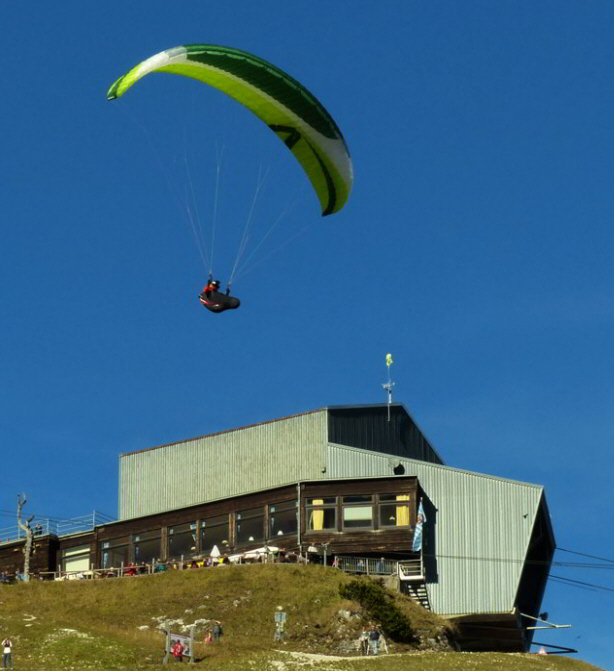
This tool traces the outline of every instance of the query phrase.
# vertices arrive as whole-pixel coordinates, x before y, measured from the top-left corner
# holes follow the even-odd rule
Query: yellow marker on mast
[[[395,383],[391,381],[390,370],[391,365],[394,363],[393,355],[391,353],[387,353],[385,358],[386,364],[388,371],[388,382],[382,385],[387,393],[388,415],[388,420],[390,423],[391,413],[390,407],[393,401],[393,395],[392,391]]]

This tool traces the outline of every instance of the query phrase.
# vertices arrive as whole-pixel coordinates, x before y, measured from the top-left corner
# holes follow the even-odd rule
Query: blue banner
[[[416,525],[414,533],[413,545],[412,548],[414,552],[420,552],[422,549],[423,525],[426,521],[426,518],[423,507],[422,499],[421,498],[419,505]]]

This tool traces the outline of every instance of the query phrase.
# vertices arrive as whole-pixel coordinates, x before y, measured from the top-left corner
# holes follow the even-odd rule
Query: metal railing
[[[35,519],[31,525],[35,537],[47,535],[64,536],[89,531],[98,526],[114,521],[113,518],[98,511],[93,511],[91,514],[73,518],[58,520],[47,518]],[[0,529],[0,544],[9,542],[13,542],[25,538],[25,532],[16,524],[11,526]]]
[[[421,554],[418,558],[400,561],[398,563],[398,573],[400,580],[424,580],[424,573],[423,558]]]
[[[424,580],[423,562],[421,554],[419,557],[401,560],[379,559],[362,557],[349,557],[337,556],[332,564],[347,573],[371,575],[398,575],[401,580]]]
[[[397,573],[397,561],[388,559],[379,559],[359,557],[347,557],[337,556],[334,564],[344,572],[353,573],[357,573],[369,575],[391,575]]]

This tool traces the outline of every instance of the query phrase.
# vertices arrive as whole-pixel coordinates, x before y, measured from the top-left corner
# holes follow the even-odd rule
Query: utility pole
[[[388,422],[390,422],[391,416],[391,412],[390,408],[393,401],[393,388],[395,383],[391,381],[391,377],[390,368],[394,362],[392,354],[388,353],[385,360],[388,371],[388,382],[382,385],[384,389],[387,393],[388,415]]]
[[[32,550],[33,540],[33,531],[30,525],[35,516],[33,515],[26,520],[25,524],[22,523],[21,516],[23,506],[27,503],[27,499],[25,494],[18,494],[18,527],[24,531],[26,541],[23,549],[24,555],[24,581],[29,581],[29,574],[30,558]]]

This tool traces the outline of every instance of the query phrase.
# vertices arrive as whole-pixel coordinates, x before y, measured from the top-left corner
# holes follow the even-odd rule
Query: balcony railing
[[[88,515],[68,519],[58,520],[47,518],[36,519],[30,524],[35,537],[43,536],[51,534],[57,536],[63,536],[90,531],[95,527],[114,521],[113,518],[98,511],[93,511],[93,513]],[[0,544],[4,543],[11,542],[25,538],[25,532],[16,524],[12,526],[0,528]]]
[[[359,573],[369,575],[391,575],[397,573],[397,561],[395,560],[358,557],[346,557],[340,556],[336,558],[337,563],[337,567],[345,572],[352,573]]]
[[[421,555],[417,557],[400,561],[387,559],[378,559],[362,557],[344,557],[340,556],[336,557],[333,565],[348,573],[385,576],[388,575],[398,575],[401,580],[424,580],[423,561]]]
[[[398,564],[398,573],[400,580],[424,580],[424,570],[422,553],[420,556],[414,559],[399,561]]]

